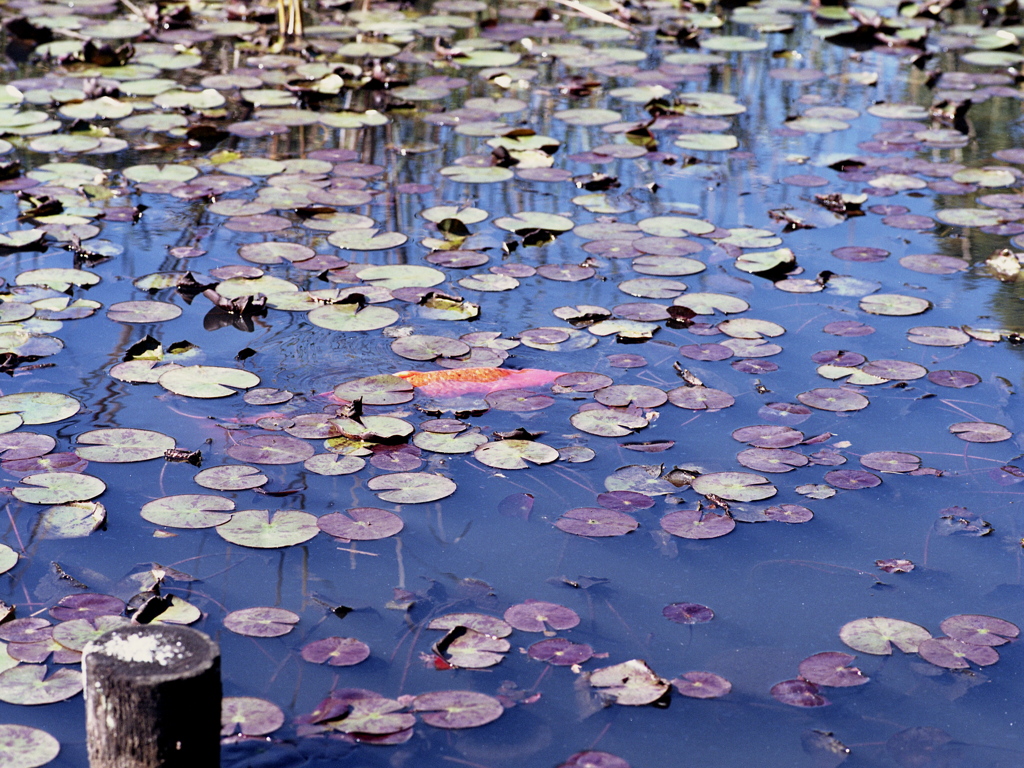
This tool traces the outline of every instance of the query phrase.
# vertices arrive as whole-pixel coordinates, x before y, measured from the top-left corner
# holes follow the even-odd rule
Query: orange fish
[[[534,388],[548,385],[564,372],[536,369],[513,370],[494,367],[475,367],[477,368],[445,369],[425,372],[401,371],[394,374],[408,382],[422,393],[432,397],[456,397],[468,394],[485,394],[501,390]]]

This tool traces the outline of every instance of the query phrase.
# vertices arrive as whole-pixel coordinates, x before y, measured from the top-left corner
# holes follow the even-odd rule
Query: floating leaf
[[[0,544],[0,574],[10,571],[18,562],[19,556],[16,551],[4,544]]]
[[[868,682],[869,678],[863,675],[858,668],[847,666],[856,658],[848,654],[839,652],[825,652],[813,655],[803,660],[799,666],[799,674],[806,681],[814,684],[835,687],[848,687],[861,685]]]
[[[77,440],[80,445],[75,451],[78,456],[89,461],[115,463],[125,463],[143,461],[163,457],[166,451],[175,448],[175,439],[161,433],[149,430],[112,428],[94,430],[78,435]]]
[[[920,656],[934,665],[950,669],[966,669],[970,667],[970,662],[980,666],[986,666],[996,663],[999,658],[998,652],[990,646],[967,643],[950,637],[921,640],[917,650]]]
[[[940,625],[940,629],[952,638],[972,645],[991,646],[999,646],[1019,636],[1019,628],[1010,622],[990,616],[980,615],[962,614],[945,619]]]
[[[260,383],[260,378],[254,374],[244,370],[212,366],[182,366],[163,373],[158,380],[159,384],[173,393],[189,397],[207,399],[225,397],[235,394],[236,390],[253,388]]]
[[[772,497],[777,493],[777,489],[768,483],[767,478],[752,473],[734,472],[720,472],[701,475],[692,481],[691,486],[697,492],[708,496],[712,495],[726,500],[748,502],[761,500]]]
[[[699,510],[682,510],[670,513],[664,516],[660,522],[662,529],[673,535],[689,539],[702,539],[715,538],[726,535],[734,529],[736,524],[734,519],[728,515],[721,515],[705,511]]]
[[[438,728],[455,729],[477,727],[493,721],[500,717],[504,710],[502,704],[495,698],[477,692],[452,690],[427,693],[416,696],[412,704],[412,709],[420,714],[421,719],[427,724]]]
[[[47,678],[45,665],[26,664],[12,668],[0,673],[0,700],[11,704],[28,705],[50,704],[70,698],[81,692],[83,687],[82,674],[76,670],[60,669]]]
[[[368,541],[382,539],[399,533],[405,525],[400,517],[386,510],[369,507],[358,507],[322,516],[317,519],[317,524],[322,531],[334,537],[346,540]]]
[[[791,706],[804,707],[812,707],[827,706],[832,702],[820,695],[818,687],[813,683],[803,680],[789,680],[778,683],[772,687],[771,694],[777,701]]]
[[[300,620],[298,614],[282,608],[266,607],[255,607],[230,612],[224,617],[223,624],[225,628],[237,634],[252,637],[278,637],[289,633]]]
[[[439,474],[418,472],[403,472],[373,477],[367,483],[367,487],[378,494],[381,500],[399,504],[425,503],[439,500],[453,494],[457,487],[454,481]]]
[[[554,666],[571,666],[584,663],[592,657],[595,651],[588,645],[572,642],[564,638],[555,637],[536,642],[527,648],[527,654],[533,659],[546,662]]]
[[[858,411],[868,406],[869,399],[860,394],[847,389],[837,388],[817,388],[798,394],[797,399],[805,405],[822,410],[838,412]]]
[[[370,654],[370,648],[364,643],[354,638],[338,637],[334,636],[309,643],[302,648],[300,654],[303,659],[312,663],[319,664],[326,663],[331,666],[353,666],[366,660]]]
[[[144,519],[156,525],[176,528],[197,529],[213,527],[227,522],[232,517],[231,512],[236,507],[232,500],[224,497],[204,494],[186,494],[165,497],[146,503],[139,512]]]
[[[0,746],[3,756],[0,760],[0,765],[4,768],[36,768],[52,761],[59,755],[60,745],[57,739],[42,730],[23,725],[3,724],[0,728]]]
[[[521,631],[534,632],[547,632],[549,627],[554,630],[565,630],[570,629],[578,625],[580,621],[578,614],[570,609],[560,605],[544,601],[528,600],[523,603],[512,606],[505,611],[503,618],[512,627]]]
[[[282,548],[302,543],[315,537],[319,532],[315,516],[298,510],[278,510],[271,519],[269,511],[264,510],[251,509],[235,512],[230,521],[218,525],[216,529],[219,535],[226,540],[237,545],[258,548]]]
[[[840,638],[846,645],[860,652],[876,655],[892,655],[892,644],[905,653],[916,653],[920,643],[931,638],[931,634],[921,626],[906,621],[882,617],[873,617],[852,621],[844,625],[840,631]]]
[[[657,675],[644,661],[639,659],[633,659],[622,663],[596,670],[590,674],[590,684],[616,703],[623,705],[640,706],[653,703],[663,697],[669,691],[670,683]]]
[[[53,505],[70,502],[85,501],[100,495],[106,490],[106,484],[98,478],[78,473],[48,472],[27,475],[21,478],[21,482],[25,487],[15,487],[12,492],[15,498],[28,503]]]
[[[569,510],[554,522],[554,526],[565,532],[581,536],[596,537],[607,537],[624,535],[631,532],[637,528],[639,524],[634,518],[622,512],[604,508],[583,507]]]
[[[704,605],[691,603],[673,603],[662,609],[662,615],[666,618],[676,623],[690,625],[709,622],[714,618],[715,614],[711,609]]]
[[[976,443],[989,443],[1005,441],[1013,436],[1012,432],[1002,425],[977,421],[961,422],[950,425],[949,431],[963,441]]]
[[[481,445],[474,450],[474,457],[483,464],[500,469],[527,469],[531,464],[540,465],[550,463],[558,459],[558,451],[545,444],[529,440],[506,439]]]
[[[267,700],[253,697],[224,697],[221,702],[221,737],[229,737],[238,733],[250,737],[267,735],[275,731],[285,723],[285,716],[282,710],[275,704]]]
[[[717,698],[727,695],[732,689],[732,684],[721,676],[708,672],[693,671],[685,673],[670,682],[680,695],[692,698],[704,699]]]
[[[199,485],[208,489],[225,491],[244,490],[260,487],[268,482],[268,478],[258,468],[244,465],[224,465],[206,469],[197,473],[193,479]]]
[[[57,422],[75,415],[81,407],[79,401],[67,395],[48,392],[30,392],[0,396],[0,416],[9,414],[19,416],[22,423],[32,425]]]

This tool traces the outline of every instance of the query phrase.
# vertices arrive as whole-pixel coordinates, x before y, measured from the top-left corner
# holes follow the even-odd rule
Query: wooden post
[[[215,768],[219,767],[221,692],[219,647],[206,634],[180,625],[136,625],[116,628],[86,646],[83,661],[88,751],[91,768]]]

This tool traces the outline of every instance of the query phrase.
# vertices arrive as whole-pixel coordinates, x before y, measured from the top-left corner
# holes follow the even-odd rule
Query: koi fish
[[[493,367],[475,367],[477,368],[445,369],[425,372],[409,371],[399,371],[393,375],[405,380],[422,393],[431,397],[456,397],[469,394],[485,394],[501,390],[534,388],[547,386],[564,372],[536,369],[515,370]]]

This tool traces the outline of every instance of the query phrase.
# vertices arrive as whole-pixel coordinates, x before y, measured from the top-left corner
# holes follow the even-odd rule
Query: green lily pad
[[[40,514],[35,529],[37,537],[44,539],[65,539],[86,537],[103,525],[106,520],[106,511],[103,505],[97,502],[83,501],[49,507]]]
[[[401,472],[373,477],[367,483],[367,487],[376,493],[381,500],[399,504],[411,504],[433,502],[452,495],[457,487],[454,481],[439,474],[422,472]]]
[[[235,512],[230,521],[217,526],[217,533],[226,540],[237,545],[261,549],[282,548],[300,544],[314,538],[319,532],[315,516],[305,512],[294,510],[279,510],[271,517],[267,510],[250,509]]]
[[[10,571],[17,563],[19,556],[17,552],[7,545],[0,544],[0,574]]]
[[[81,672],[69,669],[58,669],[49,678],[45,677],[47,669],[44,665],[24,664],[0,673],[0,700],[11,704],[28,705],[36,705],[49,704],[64,700],[76,695],[82,691],[83,685]]]
[[[113,463],[126,463],[150,460],[164,456],[165,452],[175,447],[175,440],[169,436],[151,430],[110,428],[94,430],[80,434],[76,439],[80,445],[75,451],[78,456],[89,461]]]
[[[480,446],[474,451],[474,457],[482,463],[488,466],[500,469],[527,469],[531,464],[538,465],[551,463],[558,459],[558,451],[545,444],[529,440],[506,439],[488,443]]]
[[[226,397],[234,394],[241,389],[247,389],[257,386],[260,382],[260,378],[254,374],[244,370],[212,366],[195,365],[197,366],[183,366],[163,373],[159,378],[158,383],[170,392],[188,397],[207,399]]]
[[[17,499],[28,503],[53,505],[88,500],[100,495],[106,490],[106,484],[98,478],[80,473],[56,472],[48,472],[28,475],[20,479],[22,484],[29,487],[16,487],[11,491]]]
[[[399,320],[399,313],[389,307],[369,306],[359,308],[357,304],[332,304],[315,309],[309,312],[308,317],[310,322],[320,327],[339,332],[363,332],[380,329],[393,324]]]
[[[267,483],[269,479],[258,468],[246,465],[224,465],[205,469],[195,475],[194,480],[197,484],[208,489],[226,491],[245,490],[259,487]]]
[[[839,634],[841,640],[850,647],[861,652],[876,655],[891,655],[893,644],[905,653],[917,653],[919,644],[932,637],[929,631],[916,624],[901,620],[882,617],[872,617],[851,621],[842,627]]]
[[[775,495],[778,491],[765,477],[751,473],[739,472],[720,472],[701,475],[692,481],[691,486],[696,492],[708,496],[714,496],[731,501],[750,502],[766,499]]]
[[[670,683],[659,676],[641,659],[633,659],[622,663],[596,670],[591,673],[589,681],[591,686],[599,689],[602,695],[621,705],[636,706],[651,704],[660,699],[669,691]]]
[[[231,499],[215,495],[201,494],[184,494],[163,497],[147,503],[141,508],[140,515],[147,521],[156,525],[176,528],[197,529],[213,527],[225,523],[231,519],[235,504]]]
[[[19,274],[16,279],[16,284],[22,286],[37,286],[49,288],[58,291],[66,291],[72,286],[86,287],[100,283],[100,276],[83,270],[66,268],[43,268],[25,271]]]

